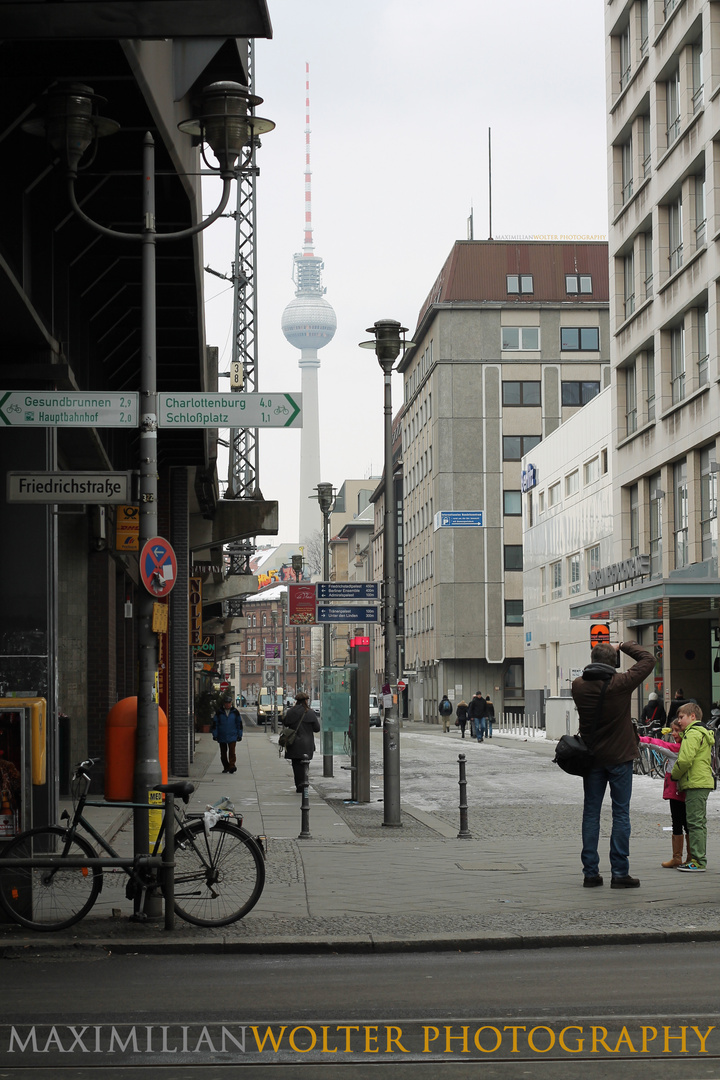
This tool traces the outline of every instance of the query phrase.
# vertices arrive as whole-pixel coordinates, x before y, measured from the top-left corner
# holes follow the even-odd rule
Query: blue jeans
[[[486,725],[485,717],[477,718],[479,717],[472,717],[472,733],[479,741],[483,740],[485,733],[485,723]]]
[[[583,779],[584,793],[584,803],[582,825],[582,860],[584,877],[593,877],[599,874],[598,846],[600,829],[600,813],[606,789],[609,783],[612,803],[612,827],[610,843],[610,861],[612,877],[623,877],[629,875],[629,845],[631,829],[629,811],[633,777],[632,760],[615,766],[597,766]]]

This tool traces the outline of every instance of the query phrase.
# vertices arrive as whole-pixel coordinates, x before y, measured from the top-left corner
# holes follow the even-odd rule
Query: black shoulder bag
[[[594,765],[594,758],[591,750],[579,732],[575,736],[563,735],[558,742],[555,756],[553,760],[562,770],[571,775],[584,776],[588,775]],[[601,715],[603,700],[610,680],[613,676],[608,675],[604,680],[598,701],[590,738],[591,739]]]

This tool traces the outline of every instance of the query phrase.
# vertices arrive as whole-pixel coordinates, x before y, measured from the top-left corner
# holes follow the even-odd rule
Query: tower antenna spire
[[[312,217],[311,178],[312,174],[310,162],[311,131],[310,122],[310,95],[309,62],[305,63],[305,157],[305,221],[303,251],[303,255],[313,256],[314,252]]]

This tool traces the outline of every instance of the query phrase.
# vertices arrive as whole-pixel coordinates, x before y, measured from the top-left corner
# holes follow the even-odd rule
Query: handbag
[[[283,724],[278,741],[279,750],[290,748],[294,743],[300,728],[304,721],[304,714],[295,728]],[[306,705],[305,712],[306,714],[309,708]]]
[[[582,776],[587,776],[594,766],[594,755],[589,747],[578,731],[576,735],[563,735],[558,741],[555,756],[553,760],[562,770],[571,775]],[[591,735],[595,733],[595,728],[600,717],[604,696],[612,676],[608,675],[604,680],[600,694],[593,723]]]

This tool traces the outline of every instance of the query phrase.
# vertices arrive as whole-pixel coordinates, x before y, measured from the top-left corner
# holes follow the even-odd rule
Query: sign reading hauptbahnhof
[[[60,472],[30,472],[12,471],[7,473],[7,502],[29,503],[127,504],[131,499],[131,472],[78,472],[74,471]]]

